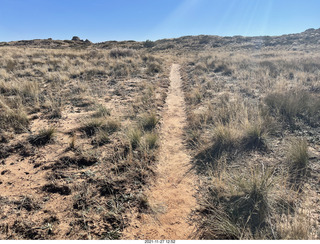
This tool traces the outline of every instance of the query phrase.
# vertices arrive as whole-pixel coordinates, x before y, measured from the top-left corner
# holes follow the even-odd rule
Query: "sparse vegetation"
[[[196,239],[319,239],[318,177],[319,167],[320,76],[319,30],[312,30],[305,33],[275,37],[241,37],[193,36],[153,41],[137,42],[133,41],[92,43],[75,36],[72,40],[59,41],[51,39],[0,43],[0,163],[1,167],[0,228],[0,239],[120,239],[133,218],[147,219],[144,214],[161,214],[161,206],[155,205],[144,192],[159,176],[155,166],[159,157],[163,136],[159,134],[161,127],[165,125],[162,116],[169,87],[170,68],[172,63],[180,63],[184,94],[187,123],[183,137],[188,144],[193,167],[188,173],[198,176],[197,205],[190,218],[196,226]]]
[[[319,73],[303,67],[318,54],[304,56],[304,60],[295,61],[296,53],[265,48],[263,53],[246,54],[245,51],[221,53],[217,52],[197,54],[186,60],[183,72],[185,98],[188,115],[188,131],[187,135],[193,155],[193,165],[202,181],[197,200],[200,207],[192,214],[197,227],[197,234],[200,239],[310,239],[319,238],[318,232],[312,227],[304,210],[311,211],[310,200],[315,204],[315,198],[305,200],[305,191],[310,191],[305,189],[306,185],[316,184],[311,178],[306,176],[311,174],[310,163],[317,168],[309,159],[308,146],[317,149],[320,141],[315,138],[319,125],[318,108],[319,94],[313,89],[315,82],[319,81]],[[205,39],[206,46],[211,39]],[[298,218],[304,226],[298,224]],[[307,76],[311,78],[306,82]],[[280,56],[285,53],[286,57]]]
[[[144,129],[140,124],[140,114],[151,114],[155,111],[159,112],[164,103],[164,96],[168,82],[168,64],[164,62],[164,57],[157,54],[146,54],[141,50],[117,43],[107,48],[92,43],[75,37],[73,41],[60,41],[57,48],[41,48],[41,44],[35,48],[0,46],[0,156],[2,165],[0,187],[7,198],[0,198],[2,215],[6,220],[0,226],[0,239],[119,239],[127,222],[125,217],[129,208],[144,211],[148,208],[146,201],[139,197],[145,186],[154,174],[152,169],[157,153],[157,132],[152,124],[145,124],[150,133],[144,134]],[[32,203],[29,198],[19,205],[14,203],[15,198],[27,194],[32,195]],[[129,126],[139,131],[128,140],[123,135]],[[130,111],[135,101],[139,101],[137,114]],[[28,181],[30,175],[34,180],[28,185],[18,183]],[[139,100],[141,94],[145,94],[146,101]],[[108,194],[106,189],[112,189],[112,194]],[[15,223],[7,220],[18,219]],[[7,187],[12,187],[11,191],[6,191]],[[47,39],[46,43],[56,41]],[[56,214],[59,209],[63,214]],[[135,43],[142,47],[143,43]],[[33,202],[39,207],[33,207]]]

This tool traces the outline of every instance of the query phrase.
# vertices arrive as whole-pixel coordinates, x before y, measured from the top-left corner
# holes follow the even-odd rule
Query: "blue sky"
[[[186,35],[198,35],[202,34],[228,36],[239,35],[247,36],[266,35],[277,35],[301,32],[309,28],[320,28],[320,0],[0,0],[0,41],[25,40],[42,38],[69,39],[76,35],[83,39],[88,39],[94,42],[98,42],[110,40],[135,40],[139,41],[178,37]]]

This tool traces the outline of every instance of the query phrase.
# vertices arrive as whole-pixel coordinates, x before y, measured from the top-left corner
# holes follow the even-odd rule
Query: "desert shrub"
[[[109,54],[111,56],[109,57],[116,58],[130,57],[134,56],[134,51],[130,49],[126,49],[114,48],[116,49],[112,49]]]
[[[31,135],[28,139],[28,140],[32,145],[41,146],[45,145],[53,140],[54,137],[56,133],[56,128],[52,127],[46,129],[42,129],[35,135]]]
[[[161,68],[160,64],[153,62],[148,64],[146,73],[150,75],[154,75],[158,73],[162,72],[162,66]]]
[[[155,46],[155,43],[154,42],[150,40],[146,40],[143,44],[145,48],[151,48]]]

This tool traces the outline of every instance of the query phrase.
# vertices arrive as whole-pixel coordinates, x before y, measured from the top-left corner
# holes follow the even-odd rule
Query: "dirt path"
[[[166,107],[163,113],[161,136],[160,156],[157,171],[157,178],[156,183],[152,186],[147,194],[149,202],[155,214],[143,214],[139,220],[134,220],[130,227],[125,230],[124,235],[124,239],[185,239],[189,239],[194,227],[188,224],[188,217],[191,211],[196,205],[196,199],[194,198],[196,177],[191,173],[187,173],[190,168],[190,159],[183,141],[183,128],[186,124],[185,103],[184,105],[183,93],[181,89],[180,66],[173,63],[170,75],[171,84],[166,102]]]

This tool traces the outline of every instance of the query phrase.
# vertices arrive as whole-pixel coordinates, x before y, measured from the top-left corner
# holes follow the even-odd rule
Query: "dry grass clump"
[[[218,178],[214,177],[204,191],[202,191],[203,196],[201,196],[200,207],[197,218],[199,235],[201,239],[237,239],[248,238],[247,233],[255,233],[260,229],[266,225],[266,217],[268,216],[269,206],[269,199],[268,197],[270,189],[270,176],[256,176],[256,173],[252,172],[251,174],[241,175],[245,177],[240,180],[238,173],[233,180],[229,174],[225,172]]]
[[[279,239],[286,240],[308,240],[316,238],[317,240],[316,233],[312,233],[312,225],[316,225],[311,220],[310,212],[309,214],[305,209],[300,208],[292,215],[284,215],[283,218],[282,222],[277,225],[277,229],[276,230],[279,236]]]
[[[245,149],[265,149],[266,147],[266,140],[267,132],[266,128],[264,128],[262,123],[256,122],[251,124],[250,124],[245,128],[244,133],[242,140],[243,145]]]
[[[55,127],[51,127],[46,129],[41,129],[37,134],[29,136],[28,140],[32,145],[41,146],[45,145],[52,141],[56,133],[56,129]]]
[[[278,239],[284,237],[283,233],[279,230],[283,225],[280,213],[289,218],[294,215],[287,211],[285,206],[290,206],[294,198],[294,193],[288,188],[282,174],[277,173],[280,169],[259,167],[255,166],[236,169],[227,166],[223,169],[218,171],[213,171],[209,169],[208,173],[209,177],[202,189],[200,199],[200,208],[195,212],[194,219],[197,224],[198,233],[201,239]],[[292,193],[292,197],[285,196]]]
[[[191,103],[192,104],[196,105],[200,103],[203,97],[203,95],[200,89],[199,88],[195,88],[187,94],[186,95],[185,97],[186,101]]]
[[[128,130],[127,135],[130,145],[132,149],[135,149],[140,146],[142,135],[142,131],[138,128],[132,128]]]
[[[96,111],[93,115],[93,117],[98,117],[96,118],[102,117],[106,117],[111,115],[110,109],[109,109],[104,106],[100,104],[97,107]]]
[[[269,108],[270,108],[271,112],[284,119],[290,126],[295,126],[296,120],[300,118],[308,123],[313,126],[317,126],[320,116],[320,101],[319,97],[317,97],[306,91],[300,90],[294,91],[288,91],[284,93],[271,93],[266,96],[265,101]]]
[[[86,135],[90,137],[94,135],[99,131],[105,131],[103,132],[113,133],[117,131],[121,126],[120,122],[118,120],[112,119],[97,118],[93,118],[86,121],[85,121],[80,129],[86,133]]]
[[[157,133],[152,132],[145,134],[145,145],[147,149],[153,149],[158,147],[159,139],[159,137]]]
[[[19,132],[26,131],[29,125],[29,120],[25,111],[21,108],[16,109],[12,109],[7,106],[1,107],[1,103],[0,105],[0,131],[5,130],[12,129],[16,132]]]
[[[217,124],[214,130],[214,134],[213,138],[214,142],[212,146],[210,151],[211,151],[210,155],[214,156],[212,157],[217,157],[221,156],[222,152],[231,150],[236,146],[238,138],[238,134],[236,130],[229,124],[230,125]]]
[[[143,114],[140,118],[140,124],[141,128],[147,131],[151,131],[152,130],[156,127],[159,122],[159,118],[158,117],[155,113],[150,113],[148,114]]]
[[[299,186],[299,184],[303,178],[306,174],[309,164],[308,145],[306,140],[304,139],[299,139],[297,140],[292,142],[292,144],[288,152],[287,160],[289,164],[289,171],[291,178],[292,181]]]
[[[110,137],[110,133],[106,131],[102,130],[98,130],[98,132],[97,132],[95,137],[92,142],[92,144],[96,145],[101,146],[110,142],[111,142]]]
[[[83,125],[80,129],[86,133],[86,135],[90,137],[91,136],[95,135],[98,130],[103,128],[105,124],[105,120],[96,118],[94,119],[92,119],[85,121]]]

